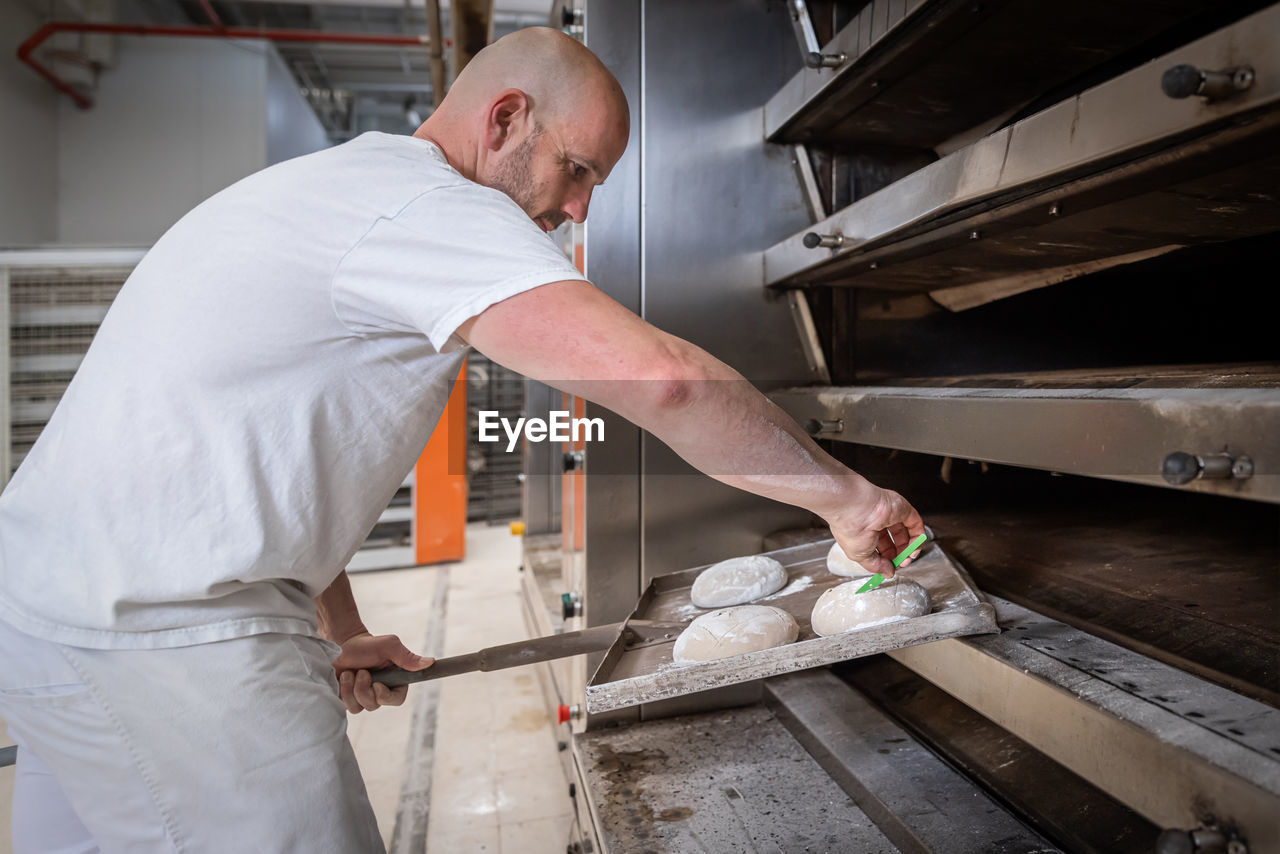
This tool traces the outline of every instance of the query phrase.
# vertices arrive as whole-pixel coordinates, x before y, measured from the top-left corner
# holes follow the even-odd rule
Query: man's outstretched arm
[[[898,493],[877,487],[821,450],[788,415],[758,392],[744,377],[700,348],[651,326],[586,282],[563,281],[533,289],[491,306],[458,329],[462,337],[492,360],[526,376],[604,406],[652,433],[697,469],[718,480],[753,493],[810,510],[826,520],[846,553],[869,569],[891,577],[897,549],[925,529],[918,513]]]

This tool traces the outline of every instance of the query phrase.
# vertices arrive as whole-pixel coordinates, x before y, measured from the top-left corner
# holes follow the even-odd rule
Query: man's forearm
[[[585,396],[617,412],[655,435],[695,468],[720,481],[756,494],[810,510],[829,520],[854,505],[864,508],[868,498],[880,490],[824,452],[787,414],[761,394],[737,372],[699,348],[671,338],[682,366],[678,380],[596,383],[587,381],[579,390]]]
[[[697,469],[722,482],[765,497],[804,508],[829,519],[854,506],[864,506],[870,494],[879,492],[873,485],[826,453],[784,412],[743,379],[692,382],[690,386],[691,401],[680,411],[654,413],[647,428]]]
[[[335,579],[328,588],[315,599],[320,633],[322,637],[340,644],[358,634],[368,632],[361,620],[347,574],[344,570]]]

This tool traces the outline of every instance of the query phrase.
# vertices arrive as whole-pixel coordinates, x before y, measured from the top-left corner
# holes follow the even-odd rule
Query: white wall
[[[42,21],[20,4],[6,0],[0,0],[0,247],[48,243],[56,239],[57,137],[58,101],[60,97],[49,83],[16,59],[15,53],[21,42],[41,25]]]
[[[149,245],[188,210],[231,183],[274,162],[270,155],[284,150],[288,157],[325,146],[322,130],[269,44],[258,41],[229,41],[185,38],[121,37],[117,65],[101,74],[92,109],[81,110],[65,98],[59,108],[57,241],[61,243]]]
[[[270,165],[327,147],[329,143],[323,127],[306,101],[299,93],[297,84],[284,62],[275,50],[270,50],[266,57],[267,86],[266,93],[266,164]]]

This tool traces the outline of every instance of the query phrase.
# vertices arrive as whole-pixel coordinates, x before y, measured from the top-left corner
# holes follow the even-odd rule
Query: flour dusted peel
[[[751,602],[776,592],[787,584],[787,571],[777,560],[763,555],[753,555],[727,559],[711,566],[700,573],[693,583],[690,594],[691,602],[701,608],[719,608]]]
[[[918,583],[904,579],[893,579],[873,590],[863,593],[856,593],[864,582],[852,581],[827,590],[817,601],[811,615],[811,624],[815,633],[821,636],[828,636],[927,614],[931,608],[928,593]]]
[[[858,578],[872,575],[873,573],[865,568],[859,563],[849,558],[843,550],[839,543],[833,543],[826,557],[826,564],[829,571],[833,574],[841,576]]]
[[[696,618],[681,634],[674,645],[673,658],[675,662],[681,664],[720,659],[779,646],[796,641],[799,629],[794,617],[786,611],[771,606],[739,605],[720,609]]]

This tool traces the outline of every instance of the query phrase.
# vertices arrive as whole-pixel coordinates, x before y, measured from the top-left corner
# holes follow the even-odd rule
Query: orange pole
[[[416,465],[412,496],[415,563],[423,564],[462,560],[465,555],[465,535],[467,500],[466,467],[467,430],[466,417],[466,363],[464,359],[443,413]]]
[[[571,550],[582,551],[585,546],[585,473],[580,467],[562,472],[561,503],[562,548],[567,551]],[[585,400],[562,392],[562,410],[571,412],[572,419],[585,417]],[[560,444],[561,453],[567,453],[585,450],[586,444],[583,438]]]

